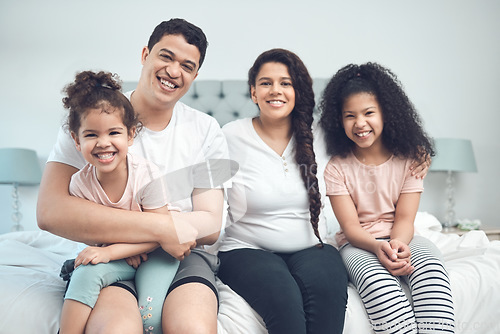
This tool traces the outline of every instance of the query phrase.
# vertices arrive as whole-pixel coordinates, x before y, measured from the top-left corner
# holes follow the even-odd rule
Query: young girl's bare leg
[[[136,297],[126,289],[115,286],[110,286],[102,290],[91,314],[86,329],[86,334],[106,334],[110,333],[131,334],[143,333],[143,326],[138,306]]]
[[[92,309],[89,306],[77,301],[69,299],[66,299],[64,302],[61,315],[60,328],[60,334],[83,334]]]

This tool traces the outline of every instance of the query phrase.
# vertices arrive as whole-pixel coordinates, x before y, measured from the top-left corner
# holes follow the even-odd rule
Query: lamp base
[[[24,230],[23,226],[20,223],[22,216],[21,212],[19,210],[20,205],[18,191],[18,185],[19,184],[15,183],[13,185],[13,189],[12,194],[13,202],[12,206],[14,210],[14,211],[11,218],[14,222],[14,224],[11,228],[11,232],[22,231]]]
[[[458,225],[456,224],[448,226],[444,224],[442,224],[442,228],[441,232],[444,233],[446,233],[454,230]]]
[[[447,229],[454,227],[458,225],[455,214],[454,207],[455,203],[454,198],[454,179],[452,171],[448,171],[446,182],[447,189],[446,190],[447,195],[446,210],[446,215],[444,220],[442,223],[444,229],[449,228]]]

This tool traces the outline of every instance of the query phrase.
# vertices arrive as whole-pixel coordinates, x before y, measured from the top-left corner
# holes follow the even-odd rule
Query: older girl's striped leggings
[[[454,333],[454,311],[449,278],[440,258],[441,254],[435,245],[427,239],[416,235],[409,245],[411,252],[411,261],[415,269],[411,275],[396,277],[389,273],[380,263],[377,257],[372,253],[347,244],[340,249],[341,256],[348,271],[350,280],[356,287],[363,301],[373,329],[377,333]],[[411,296],[407,297],[401,286],[401,281],[405,282],[409,288]]]

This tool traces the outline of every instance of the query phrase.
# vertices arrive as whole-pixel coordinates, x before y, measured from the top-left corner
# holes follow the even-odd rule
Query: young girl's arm
[[[134,244],[118,243],[102,247],[96,246],[91,246],[87,247],[79,253],[75,260],[75,268],[81,265],[104,263],[117,260],[124,259],[134,256],[148,253],[160,246],[158,243],[144,243]],[[148,259],[143,256],[143,260]],[[137,264],[132,266],[137,267]]]
[[[390,244],[386,241],[378,240],[371,234],[364,229],[360,225],[356,208],[352,199],[349,195],[329,195],[333,210],[341,228],[350,244],[358,248],[366,250],[375,254],[383,266],[389,270],[394,275],[401,275],[407,266],[407,261],[398,261],[397,256]]]

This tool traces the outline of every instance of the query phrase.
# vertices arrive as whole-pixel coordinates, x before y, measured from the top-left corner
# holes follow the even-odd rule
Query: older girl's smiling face
[[[257,104],[260,110],[260,115],[261,119],[280,120],[289,119],[295,105],[295,92],[292,80],[289,74],[287,66],[281,63],[275,62],[264,63],[261,68],[256,78],[254,86],[251,86],[251,95],[253,102]]]
[[[376,147],[382,144],[381,138],[384,125],[382,110],[375,96],[369,93],[358,93],[350,96],[344,101],[342,113],[343,126],[347,137],[356,144],[358,149],[366,149]]]

